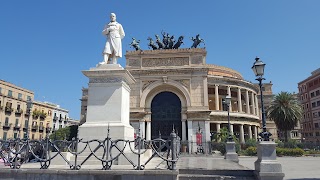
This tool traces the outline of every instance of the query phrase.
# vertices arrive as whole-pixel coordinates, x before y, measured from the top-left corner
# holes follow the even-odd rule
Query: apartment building
[[[27,134],[28,128],[32,123],[28,121],[29,115],[27,111],[27,100],[31,100],[34,99],[34,92],[17,86],[11,83],[7,82],[3,80],[0,80],[0,138],[5,140],[11,138],[16,138],[18,137],[23,138]]]
[[[320,140],[320,68],[316,69],[318,70],[313,71],[309,77],[302,81],[298,83],[299,93],[298,95],[302,106],[303,112],[303,116],[301,121],[302,135],[302,139],[307,142],[319,142]]]
[[[28,133],[30,139],[42,139],[54,131],[67,126],[69,118],[68,110],[62,108],[56,104],[46,102],[34,101],[34,92],[20,87],[0,79],[0,139],[5,139],[3,140],[18,138],[26,138]],[[32,107],[30,113],[28,113],[27,104],[28,99],[32,101]]]

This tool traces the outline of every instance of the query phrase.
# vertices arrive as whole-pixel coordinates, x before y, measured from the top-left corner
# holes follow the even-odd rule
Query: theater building
[[[173,128],[175,129],[182,140],[196,141],[196,133],[202,132],[202,142],[211,141],[211,134],[216,133],[223,127],[227,127],[228,123],[227,112],[223,105],[222,100],[228,95],[232,97],[230,108],[230,116],[231,130],[239,139],[240,143],[245,143],[246,139],[257,138],[260,126],[260,115],[257,95],[259,89],[253,84],[245,80],[240,73],[232,69],[226,67],[210,64],[206,64],[206,50],[202,48],[187,48],[183,49],[175,49],[132,51],[126,52],[126,69],[132,74],[136,81],[136,83],[130,86],[131,90],[130,101],[130,122],[137,132],[140,130],[140,135],[148,140],[158,138],[161,133],[161,138],[167,138],[170,134]],[[88,94],[87,88],[82,88],[81,111],[82,123],[85,122],[86,107]]]

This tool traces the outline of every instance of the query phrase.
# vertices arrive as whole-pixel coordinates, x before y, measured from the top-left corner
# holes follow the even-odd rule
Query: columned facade
[[[223,100],[227,95],[231,96],[230,111],[231,132],[243,143],[250,138],[257,138],[257,130],[260,126],[260,122],[259,117],[256,98],[258,90],[252,83],[245,81],[240,73],[229,68],[216,65],[206,64],[206,49],[192,48],[194,49],[147,50],[142,52],[138,51],[131,51],[126,53],[126,69],[132,74],[137,83],[130,85],[131,90],[130,99],[130,123],[135,129],[136,134],[140,130],[141,135],[148,140],[157,137],[168,137],[168,131],[164,132],[166,128],[175,129],[182,141],[189,141],[196,142],[196,135],[202,134],[202,142],[206,142],[211,141],[211,136],[216,133],[220,132],[222,128],[226,128],[228,124],[227,110],[223,104]],[[165,103],[172,98],[165,101],[157,100],[157,96],[165,92],[173,94],[179,101],[179,114],[173,113],[173,111],[177,112],[176,105]],[[156,137],[154,130],[156,124],[159,131]],[[188,151],[195,148],[190,146]]]

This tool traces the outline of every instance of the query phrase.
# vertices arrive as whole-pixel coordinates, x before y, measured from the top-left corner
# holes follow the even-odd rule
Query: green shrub
[[[304,153],[306,154],[320,154],[320,151],[318,150],[309,150]]]
[[[280,156],[302,156],[304,154],[304,150],[299,148],[281,148],[277,147],[276,150],[277,155]]]
[[[256,147],[257,143],[258,142],[254,139],[248,139],[247,141],[246,139],[245,145],[245,149],[247,149],[249,147]]]
[[[277,143],[277,147],[282,148],[284,148],[284,143],[282,141],[278,140],[276,140],[275,143]]]
[[[257,148],[255,147],[251,147],[253,146],[249,147],[245,150],[243,151],[244,153],[244,155],[249,156],[256,156],[257,154]]]

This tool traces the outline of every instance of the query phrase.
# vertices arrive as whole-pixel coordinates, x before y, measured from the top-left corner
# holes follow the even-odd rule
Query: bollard
[[[172,163],[170,169],[170,170],[174,170],[176,169],[177,153],[177,146],[178,148],[177,141],[177,136],[174,130],[174,128],[171,134],[170,133],[171,145],[172,161]]]

